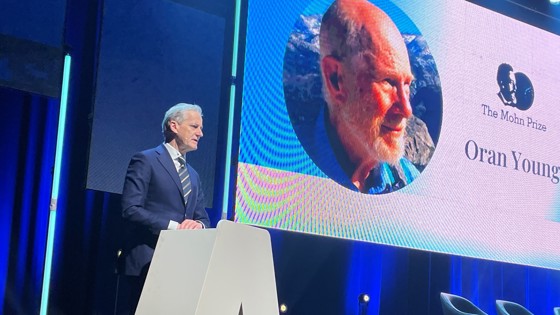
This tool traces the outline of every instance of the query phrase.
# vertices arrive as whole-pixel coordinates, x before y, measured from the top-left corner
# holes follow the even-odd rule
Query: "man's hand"
[[[203,227],[201,223],[200,222],[188,219],[186,219],[178,225],[177,230],[188,229],[192,230],[195,229],[202,229]]]

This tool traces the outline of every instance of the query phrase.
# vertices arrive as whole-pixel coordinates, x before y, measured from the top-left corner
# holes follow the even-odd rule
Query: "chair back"
[[[487,314],[467,299],[463,297],[442,292],[440,295],[444,315],[487,315]]]
[[[519,304],[513,302],[501,300],[497,300],[496,302],[496,306],[497,314],[502,315],[533,315],[533,313],[528,310],[524,307]]]

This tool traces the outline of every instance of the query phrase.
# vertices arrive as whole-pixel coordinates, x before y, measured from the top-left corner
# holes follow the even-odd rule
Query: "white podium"
[[[278,304],[270,237],[266,230],[227,221],[220,221],[216,229],[194,230],[161,231],[155,252],[137,308],[136,314],[233,315],[278,315]]]

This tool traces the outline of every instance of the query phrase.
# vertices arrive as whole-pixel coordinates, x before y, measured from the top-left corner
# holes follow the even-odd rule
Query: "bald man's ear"
[[[345,103],[347,99],[348,95],[344,85],[344,79],[343,81],[344,73],[343,66],[341,62],[335,58],[331,56],[325,56],[321,61],[321,69],[324,83],[331,99],[331,100],[335,101],[335,100],[339,103]]]

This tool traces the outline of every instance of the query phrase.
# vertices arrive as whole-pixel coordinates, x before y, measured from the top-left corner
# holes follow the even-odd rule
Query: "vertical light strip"
[[[56,220],[56,215],[60,178],[65,128],[67,107],[68,89],[71,64],[71,56],[67,54],[64,61],[63,77],[62,84],[58,125],[56,144],[55,158],[53,174],[53,180],[50,207],[49,208],[49,216],[45,257],[41,299],[40,312],[41,315],[46,315],[47,311],[49,295],[52,259]]]
[[[230,189],[231,164],[233,133],[233,129],[235,109],[235,100],[237,68],[238,52],[239,30],[241,3],[242,0],[236,0],[235,9],[234,34],[233,42],[232,63],[232,81],[230,89],[230,95],[229,110],[227,142],[225,166],[224,185],[224,189],[222,205],[222,219],[227,219]]]

